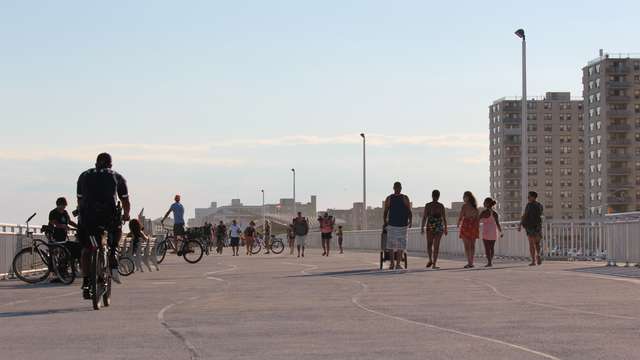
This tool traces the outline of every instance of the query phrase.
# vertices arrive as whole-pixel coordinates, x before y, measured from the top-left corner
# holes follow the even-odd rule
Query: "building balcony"
[[[607,169],[608,174],[611,175],[630,175],[631,171],[631,169],[626,167],[611,167]]]
[[[608,196],[607,199],[608,204],[613,205],[623,205],[633,203],[633,201],[631,197],[625,196]]]
[[[607,95],[606,99],[607,99],[608,102],[627,103],[631,101],[631,97],[630,96],[612,95]]]
[[[625,124],[614,124],[608,126],[607,129],[610,132],[623,132],[625,133],[631,131],[632,129],[631,125]]]
[[[522,134],[522,130],[519,128],[512,128],[506,129],[507,128],[503,129],[503,135],[508,136],[520,135]]]
[[[615,81],[611,80],[607,82],[607,86],[610,88],[628,88],[632,86],[631,82],[625,81]]]
[[[504,151],[504,155],[509,156],[521,156],[521,152],[518,150],[511,150],[509,151]]]
[[[627,146],[631,145],[631,140],[625,139],[609,139],[608,141],[608,145],[613,146]]]
[[[607,155],[609,161],[628,161],[632,160],[633,157],[631,155],[627,154],[620,154],[612,153]]]
[[[607,116],[626,117],[631,116],[632,114],[631,110],[625,109],[611,109],[607,110]]]
[[[626,74],[630,72],[631,70],[631,68],[627,66],[623,65],[618,65],[620,66],[610,66],[606,68],[606,72],[609,74]]]
[[[608,185],[609,190],[618,190],[634,188],[635,187],[632,183],[628,182],[609,182]]]
[[[504,175],[503,173],[503,178],[508,179],[519,179],[521,178],[520,174],[515,174],[505,173]]]
[[[513,118],[509,117],[503,117],[502,119],[503,123],[521,123],[521,117],[517,117]]]

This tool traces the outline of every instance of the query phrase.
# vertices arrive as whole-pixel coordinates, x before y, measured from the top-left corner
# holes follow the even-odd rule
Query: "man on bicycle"
[[[113,282],[120,283],[117,260],[115,252],[122,234],[122,221],[129,220],[130,205],[126,180],[119,174],[111,169],[112,165],[111,156],[107,153],[100,153],[97,158],[95,167],[84,172],[79,177],[77,183],[77,193],[79,216],[78,226],[79,238],[83,248],[81,260],[81,265],[84,278],[82,286],[84,299],[90,299],[89,284],[88,278],[91,253],[91,237],[99,239],[103,231],[108,231],[109,247],[109,260]],[[122,204],[123,215],[118,213],[117,198]]]
[[[161,221],[162,225],[169,215],[169,214],[173,213],[174,221],[173,230],[176,241],[176,249],[178,249],[177,254],[178,256],[182,256],[181,250],[181,242],[184,238],[185,232],[184,209],[183,205],[180,203],[181,199],[181,195],[175,195],[174,202],[166,213]]]

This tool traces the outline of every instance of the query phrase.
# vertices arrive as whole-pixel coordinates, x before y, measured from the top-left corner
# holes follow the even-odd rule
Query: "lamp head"
[[[524,29],[517,29],[519,30],[515,31],[515,35],[524,40],[525,38],[525,33]]]
[[[365,138],[365,134],[363,133],[362,133],[359,135],[363,138]]]

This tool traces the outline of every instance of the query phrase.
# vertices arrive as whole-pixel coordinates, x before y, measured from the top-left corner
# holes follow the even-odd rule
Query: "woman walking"
[[[432,202],[426,204],[425,207],[422,222],[421,233],[425,234],[425,225],[426,227],[427,253],[429,260],[426,266],[428,268],[439,269],[436,264],[438,258],[440,241],[443,235],[447,236],[447,224],[444,204],[439,203],[440,194],[440,190],[433,190],[432,195]]]
[[[491,198],[485,198],[483,206],[485,208],[480,215],[480,223],[482,226],[482,237],[487,259],[487,263],[484,267],[492,267],[492,262],[495,252],[495,244],[498,238],[498,233],[502,238],[502,229],[500,225],[498,214],[493,209],[497,202]]]
[[[251,221],[249,225],[244,231],[246,250],[246,255],[252,256],[252,252],[251,251],[256,234],[255,226],[255,222]]]
[[[462,207],[458,221],[458,227],[461,231],[459,236],[462,240],[464,244],[464,248],[468,263],[463,268],[474,268],[475,241],[479,238],[479,217],[477,206],[477,202],[474,196],[470,191],[466,191],[463,196],[464,205]]]

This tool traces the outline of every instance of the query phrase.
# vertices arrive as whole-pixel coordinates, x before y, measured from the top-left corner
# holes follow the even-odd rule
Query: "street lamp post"
[[[294,214],[293,218],[296,218],[297,216],[296,201],[296,175],[295,168],[292,168],[291,170],[293,174],[293,212]]]
[[[266,227],[266,220],[265,203],[265,193],[264,189],[261,190],[262,194],[262,207],[263,223],[263,227]]]
[[[363,152],[362,150],[363,158],[363,214],[362,229],[365,230],[367,229],[367,213],[366,190],[366,137],[364,133],[361,133],[360,136],[362,137],[363,143]]]
[[[524,29],[518,29],[515,33],[522,41],[522,95],[521,126],[521,171],[521,192],[522,208],[526,207],[528,191],[528,142],[527,129],[528,125],[527,112],[527,87],[526,64],[526,38]]]

